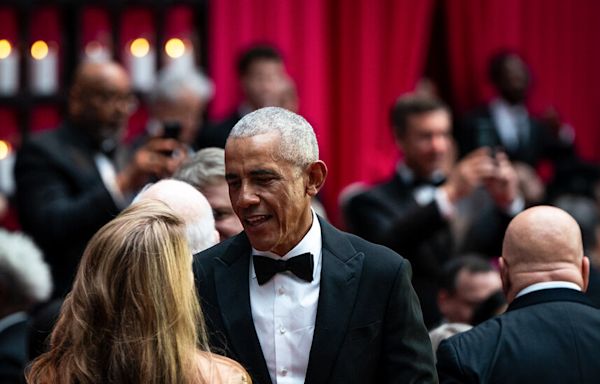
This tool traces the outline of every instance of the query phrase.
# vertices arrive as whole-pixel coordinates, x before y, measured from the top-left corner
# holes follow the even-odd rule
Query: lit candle
[[[10,42],[5,39],[0,39],[0,94],[5,95],[13,95],[17,92],[19,83],[19,56],[18,51],[14,50]]]
[[[129,71],[131,78],[133,88],[140,91],[148,91],[153,87],[155,80],[155,60],[156,55],[154,50],[146,38],[137,38],[130,43],[127,56]]]
[[[30,64],[30,87],[33,94],[42,95],[47,95],[55,93],[58,88],[58,51],[54,44],[49,44],[42,40],[38,40],[32,44],[30,52],[31,53]]]

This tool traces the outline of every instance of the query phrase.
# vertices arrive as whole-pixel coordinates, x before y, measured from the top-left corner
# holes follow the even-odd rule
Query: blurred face
[[[518,56],[514,55],[509,57],[503,62],[502,69],[497,85],[498,91],[504,99],[513,104],[517,104],[522,103],[525,99],[529,83],[529,76],[524,62],[518,57]]]
[[[127,74],[120,66],[107,64],[103,66],[97,65],[83,75],[74,87],[71,103],[72,117],[90,130],[90,134],[99,142],[108,139],[118,139],[123,132],[135,101]]]
[[[415,115],[408,117],[408,125],[406,131],[403,136],[397,139],[399,145],[403,151],[406,164],[420,177],[427,178],[431,176],[434,171],[443,170],[451,150],[451,127],[450,116],[448,112],[444,110],[436,110],[429,112]]]
[[[310,208],[311,195],[308,191],[308,172],[280,158],[279,153],[280,138],[276,132],[243,138],[229,138],[225,147],[226,175],[232,205],[253,247],[261,251],[271,251],[279,255],[284,255],[298,243],[308,231],[312,222],[312,214]]]
[[[181,128],[181,132],[178,138],[181,142],[192,145],[194,142],[202,122],[202,117],[205,107],[204,101],[199,97],[193,93],[187,90],[183,90],[175,100],[171,102],[160,102],[155,106],[154,113],[156,119],[162,122],[175,122],[180,124]]]
[[[248,71],[242,79],[242,84],[247,101],[252,108],[256,109],[269,106],[279,106],[282,86],[285,79],[285,73],[283,63],[277,60],[265,59],[260,59],[254,61],[250,66]]]
[[[469,323],[476,307],[489,297],[492,294],[502,289],[502,285],[499,273],[495,271],[473,273],[467,270],[461,270],[457,276],[456,291],[452,294],[448,294],[445,303],[440,305],[440,309],[445,318],[450,322],[454,322]]]
[[[215,226],[220,236],[220,242],[239,233],[243,230],[243,228],[233,209],[229,196],[227,181],[223,180],[214,184],[206,186],[201,191],[208,201],[212,209],[215,221]]]

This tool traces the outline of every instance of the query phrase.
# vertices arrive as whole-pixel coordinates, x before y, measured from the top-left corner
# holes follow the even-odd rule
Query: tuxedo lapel
[[[249,369],[250,373],[258,383],[271,383],[270,376],[256,332],[253,321],[250,303],[249,280],[249,264],[251,249],[247,237],[242,233],[236,237],[225,253],[219,258],[215,267],[215,282],[218,301],[225,328],[229,336],[231,347],[242,364]]]
[[[357,253],[350,243],[340,232],[324,221],[320,220],[323,244],[322,253],[322,266],[319,299],[314,334],[309,359],[305,383],[327,383],[334,364],[345,337],[354,306],[361,274],[364,253]]]

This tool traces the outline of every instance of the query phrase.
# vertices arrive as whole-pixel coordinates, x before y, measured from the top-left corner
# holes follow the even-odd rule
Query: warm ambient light
[[[181,57],[185,52],[185,45],[183,41],[181,39],[177,38],[171,38],[166,42],[165,47],[165,51],[169,57],[173,58],[173,59]]]
[[[3,140],[0,140],[0,160],[2,160],[6,158],[10,153],[11,151],[11,147],[9,143]]]
[[[8,57],[11,53],[12,47],[9,41],[5,39],[1,39],[0,42],[0,59],[4,59]]]
[[[136,57],[140,58],[145,56],[149,53],[150,47],[148,40],[144,38],[137,38],[131,43],[130,50],[131,54]]]
[[[31,55],[34,59],[39,60],[41,60],[45,58],[48,54],[48,44],[41,40],[37,40],[39,41],[34,42],[31,47]]]

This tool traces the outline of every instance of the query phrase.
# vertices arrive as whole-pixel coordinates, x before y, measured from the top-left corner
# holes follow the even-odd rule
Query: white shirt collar
[[[282,256],[281,256],[269,251],[261,251],[257,250],[252,247],[252,255],[259,255],[269,257],[278,260],[286,260],[292,257],[308,252],[312,253],[314,265],[316,266],[320,257],[322,246],[322,237],[320,224],[315,212],[311,208],[312,218],[312,223],[310,229],[298,244],[292,248],[289,252]],[[256,277],[254,269],[252,267],[252,278]],[[315,272],[313,269],[313,278]]]
[[[576,284],[572,282],[562,281],[550,281],[548,282],[543,282],[535,283],[523,289],[517,294],[515,298],[525,295],[532,292],[547,289],[562,288],[573,289],[578,291],[582,291],[581,287]]]

